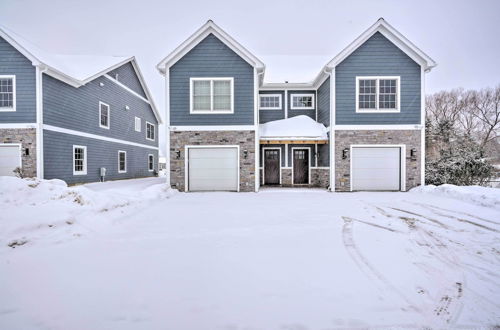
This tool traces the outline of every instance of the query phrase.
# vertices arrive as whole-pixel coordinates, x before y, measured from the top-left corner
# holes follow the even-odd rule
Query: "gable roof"
[[[126,63],[131,62],[143,88],[157,120],[161,123],[161,117],[143,77],[135,58],[132,56],[111,56],[89,55],[65,55],[46,52],[9,29],[0,25],[0,37],[5,40],[31,61],[34,66],[39,66],[44,69],[45,73],[76,88],[80,87],[112,70],[121,66]]]
[[[209,35],[212,34],[252,66],[261,71],[265,71],[265,64],[261,61],[211,20],[208,20],[206,23],[161,61],[156,66],[160,73],[165,74],[167,68],[173,65]]]

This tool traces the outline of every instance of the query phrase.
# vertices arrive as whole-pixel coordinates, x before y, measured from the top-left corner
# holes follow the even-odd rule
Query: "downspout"
[[[36,177],[40,179],[44,178],[43,139],[43,77],[43,73],[47,71],[47,67],[45,65],[38,63],[36,66]]]
[[[335,123],[335,104],[334,95],[335,85],[334,68],[328,68],[326,65],[323,72],[329,75],[330,81],[330,126],[329,124],[330,132],[329,140],[330,144],[329,171],[329,191],[334,193],[335,189],[335,128],[334,130]]]

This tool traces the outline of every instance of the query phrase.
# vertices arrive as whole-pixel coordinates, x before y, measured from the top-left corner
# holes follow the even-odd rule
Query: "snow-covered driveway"
[[[319,190],[264,190],[259,193],[171,193],[161,188],[154,179],[106,186],[92,185],[71,189],[38,186],[30,189],[43,189],[45,200],[36,194],[23,203],[0,194],[0,329],[274,329],[304,330],[367,327],[453,327],[491,326],[500,324],[500,207],[486,207],[429,193],[330,193]],[[21,186],[19,193],[27,194]]]

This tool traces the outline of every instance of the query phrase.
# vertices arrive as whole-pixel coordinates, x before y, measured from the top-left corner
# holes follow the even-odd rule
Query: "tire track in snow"
[[[389,290],[402,299],[407,304],[409,308],[420,313],[419,309],[393,285],[372,265],[360,251],[355,243],[353,235],[353,223],[356,221],[368,224],[369,223],[348,217],[342,216],[344,223],[342,233],[343,242],[346,249],[351,258],[362,272],[371,279],[383,284],[384,288]],[[376,225],[377,228],[393,231],[392,229]]]

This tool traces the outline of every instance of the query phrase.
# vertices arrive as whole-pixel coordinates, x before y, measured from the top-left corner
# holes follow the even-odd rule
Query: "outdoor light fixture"
[[[350,149],[346,148],[342,150],[342,159],[346,159],[348,155],[349,150]]]
[[[412,148],[410,151],[411,160],[416,160],[417,158],[417,152],[415,148]]]
[[[181,151],[179,150],[177,150],[175,151],[176,159],[180,159],[181,155]]]
[[[247,159],[248,155],[248,150],[246,149],[243,150],[243,155],[244,159]]]

